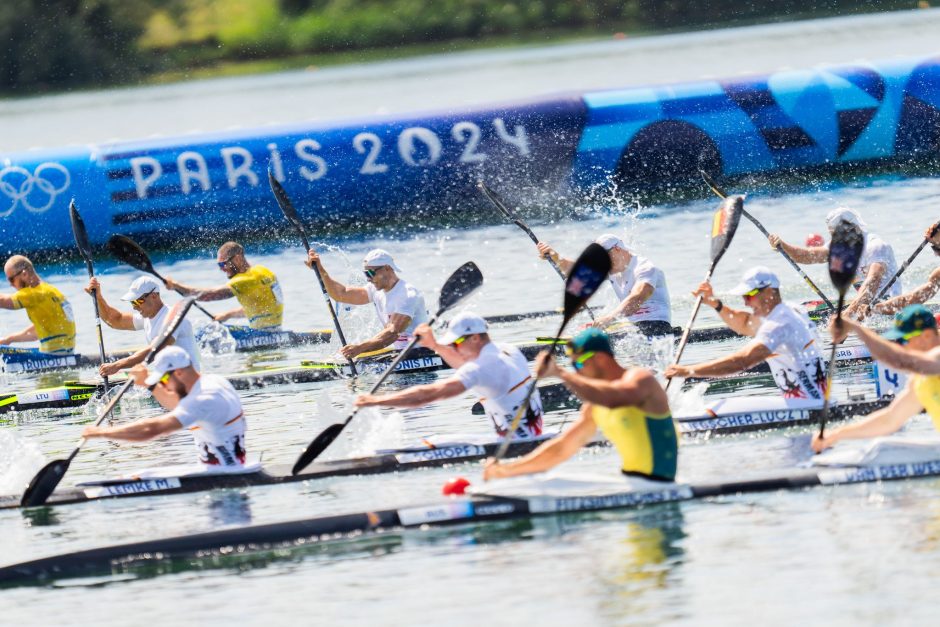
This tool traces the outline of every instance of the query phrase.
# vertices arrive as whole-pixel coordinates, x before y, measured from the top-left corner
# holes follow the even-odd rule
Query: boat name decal
[[[940,475],[940,460],[935,460],[924,462],[865,467],[845,468],[838,468],[823,470],[818,473],[820,484],[833,484],[871,482],[879,480],[888,480]]]
[[[153,492],[175,489],[181,487],[181,483],[179,478],[163,478],[159,479],[148,479],[110,485],[90,487],[83,490],[87,498],[98,498],[112,496],[120,496]]]
[[[448,459],[476,458],[484,456],[486,453],[485,447],[476,445],[465,444],[467,445],[448,446],[412,452],[396,454],[395,458],[401,464]]]
[[[683,433],[696,432],[756,425],[786,423],[802,421],[810,419],[810,410],[774,410],[769,411],[735,414],[700,420],[681,420],[677,421]]]
[[[421,506],[406,508],[398,510],[398,514],[401,524],[405,526],[411,526],[453,520],[459,520],[473,517],[474,508],[472,502],[467,500],[427,506]]]

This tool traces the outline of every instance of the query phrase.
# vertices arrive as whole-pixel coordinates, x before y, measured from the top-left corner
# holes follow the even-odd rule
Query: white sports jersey
[[[245,431],[246,425],[239,396],[230,383],[220,375],[203,374],[190,391],[170,413],[175,416],[185,429],[189,429],[192,433],[200,460],[203,464],[225,466],[241,466],[245,464]]]
[[[630,322],[647,321],[663,321],[671,323],[671,308],[669,295],[664,273],[646,258],[633,254],[631,262],[623,272],[609,276],[609,280],[620,302],[627,298],[638,283],[647,283],[653,287],[653,293],[639,308],[636,312],[626,317]]]
[[[148,343],[152,343],[162,332],[168,318],[170,310],[165,304],[153,318],[145,318],[138,312],[133,312],[133,320],[134,328],[138,330],[144,329]],[[184,319],[173,334],[175,344],[187,352],[194,368],[200,371],[200,356],[199,349],[194,337],[192,325],[188,319]]]
[[[383,327],[387,325],[392,314],[400,314],[408,316],[412,319],[409,325],[392,346],[399,349],[405,347],[413,337],[414,330],[418,325],[427,321],[428,317],[427,311],[423,297],[419,291],[410,284],[400,278],[394,287],[387,292],[376,288],[370,283],[366,285],[370,300],[374,304],[380,323]]]
[[[823,399],[825,384],[825,368],[819,353],[815,327],[804,312],[784,303],[779,303],[761,323],[753,342],[761,344],[773,352],[767,361],[777,385],[785,398]]]
[[[499,435],[503,436],[509,429],[520,405],[524,401],[531,383],[531,379],[527,361],[519,349],[509,344],[496,344],[492,342],[485,345],[476,359],[461,366],[454,375],[465,387],[479,396],[486,412]],[[537,389],[530,398],[528,410],[519,423],[514,439],[540,436],[542,432],[542,408],[540,396]]]
[[[856,278],[858,288],[867,276],[871,265],[875,263],[881,263],[886,267],[877,291],[880,291],[895,274],[898,268],[892,247],[876,235],[865,234],[865,243]],[[900,277],[892,286],[886,295],[888,299],[902,294],[902,287]]]

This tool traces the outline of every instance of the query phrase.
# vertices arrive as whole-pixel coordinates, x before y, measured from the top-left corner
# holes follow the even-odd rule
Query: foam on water
[[[0,495],[16,494],[21,493],[32,478],[47,461],[36,443],[22,438],[14,430],[0,430]]]

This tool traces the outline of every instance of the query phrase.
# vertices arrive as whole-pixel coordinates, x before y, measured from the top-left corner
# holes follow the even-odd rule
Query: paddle
[[[84,260],[89,278],[94,278],[94,271],[91,248],[86,228],[73,198],[70,202],[69,209],[72,229],[78,251]],[[91,297],[94,304],[94,309],[97,332],[100,359],[102,364],[106,363],[106,358],[99,307],[96,295],[93,290]],[[104,398],[108,398],[109,386],[109,381],[107,376],[103,376],[104,390]]]
[[[83,437],[66,459],[52,461],[43,467],[31,480],[21,499],[21,506],[29,507],[43,504],[54,491],[66,473],[72,461],[87,440]],[[184,299],[174,307],[175,313],[158,337],[154,340],[144,362],[150,364],[168,339],[181,323],[195,301],[195,297],[190,296]],[[133,378],[129,377],[108,403],[95,422],[95,426],[100,425],[133,383]]]
[[[467,297],[482,285],[483,277],[478,267],[472,262],[467,262],[455,271],[445,282],[440,292],[438,309],[428,323],[432,326],[441,315]],[[344,422],[332,424],[320,433],[297,459],[291,471],[292,475],[297,475],[330,446],[343,430],[358,413],[359,408],[355,408]],[[397,356],[370,390],[369,394],[374,394],[390,374],[420,339],[416,335]]]
[[[719,261],[727,249],[738,226],[743,208],[744,196],[726,196],[713,216],[711,243],[711,263],[705,277],[705,281],[709,281]],[[703,300],[701,294],[696,300],[691,317],[683,332],[677,351],[674,363],[678,365]],[[666,383],[665,388],[667,391],[672,381],[671,377]]]
[[[585,249],[574,263],[566,280],[564,299],[563,319],[551,347],[558,343],[569,321],[596,291],[607,277],[611,267],[610,254],[601,246],[593,242]],[[497,461],[504,457],[522,418],[528,410],[530,399],[536,389],[539,377],[538,372],[518,410],[495,455]]]
[[[840,322],[846,294],[854,282],[863,251],[865,242],[864,235],[858,226],[846,221],[842,221],[835,227],[829,249],[828,260],[828,268],[831,281],[839,295],[836,310],[836,327]],[[833,341],[828,364],[823,408],[820,417],[820,425],[819,438],[823,438],[829,409],[833,374],[835,367],[835,356],[838,344]]]
[[[146,251],[130,237],[118,234],[110,237],[106,246],[110,253],[121,261],[139,270],[153,275],[166,285],[166,279],[156,271]],[[194,301],[194,306],[207,316],[214,321],[216,316]]]
[[[280,208],[285,217],[294,227],[301,239],[305,250],[309,253],[310,247],[306,230],[285,190],[275,177],[270,167],[268,173],[269,184]],[[347,342],[339,321],[331,299],[319,269],[315,263],[312,266],[324,297],[335,329],[343,347],[347,346]],[[352,376],[358,376],[354,361],[350,358],[349,363]]]
[[[526,223],[519,218],[508,208],[495,191],[490,188],[482,181],[478,181],[477,186],[486,197],[507,219],[515,224],[526,233],[533,242],[537,245],[541,240],[534,233]],[[562,280],[565,281],[566,277],[564,273],[555,261],[549,257],[545,257]],[[587,308],[587,312],[592,321],[595,320],[593,312]]]
[[[795,261],[781,248],[777,248],[777,250],[784,258],[800,275],[807,284],[825,303],[829,310],[834,309],[834,305],[828,298]],[[725,199],[727,196],[726,192],[720,188],[704,170],[700,169],[700,173],[705,182],[714,193],[720,198]],[[741,215],[753,223],[756,227],[764,236],[769,238],[770,234],[764,226],[749,212],[742,208]]]
[[[902,274],[929,243],[931,238],[935,237],[940,229],[940,220],[931,227],[928,234],[915,250],[901,266],[893,276],[876,295],[869,306],[869,312],[872,305],[876,304],[881,301],[893,285]]]

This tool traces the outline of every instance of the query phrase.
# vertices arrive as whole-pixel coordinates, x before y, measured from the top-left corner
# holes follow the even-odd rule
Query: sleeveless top
[[[650,416],[637,407],[628,406],[613,408],[608,408],[595,405],[592,408],[592,418],[597,426],[620,454],[623,472],[630,474],[638,474],[657,479],[673,481],[675,477],[677,465],[677,451],[678,447],[676,431],[671,414],[660,416]]]
[[[70,303],[58,289],[44,281],[37,286],[22,288],[12,295],[13,309],[25,308],[28,316],[35,328],[40,345],[39,350],[43,353],[57,354],[72,353],[74,349],[76,328]]]
[[[245,313],[248,320],[248,325],[253,329],[272,329],[281,326],[284,307],[282,293],[276,276],[268,269],[259,265],[253,265],[245,272],[237,274],[230,279],[228,284]]]
[[[917,398],[933,421],[935,429],[940,430],[940,376],[914,375],[914,390]]]

